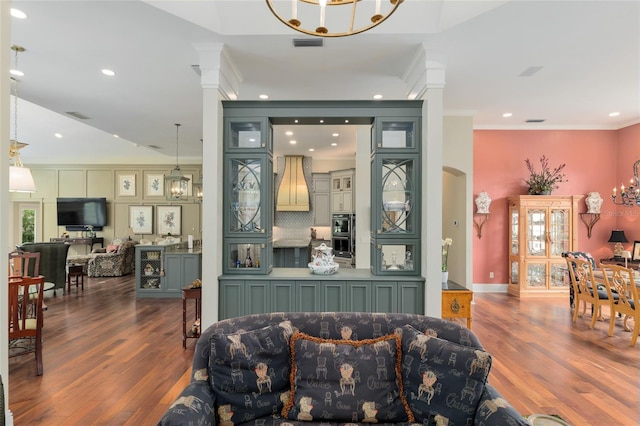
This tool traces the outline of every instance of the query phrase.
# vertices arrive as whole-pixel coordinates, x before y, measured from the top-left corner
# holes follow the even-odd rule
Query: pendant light
[[[181,171],[178,160],[179,130],[180,124],[176,122],[176,165],[169,175],[165,177],[166,199],[170,201],[183,201],[187,200],[188,187],[188,183],[190,179],[184,176]]]
[[[18,143],[17,131],[18,125],[18,78],[11,78],[15,81],[14,104],[14,137],[11,141],[9,153],[10,165],[9,188],[9,192],[23,192],[32,193],[36,191],[35,183],[29,168],[24,167],[18,150],[27,144]],[[18,53],[25,50],[22,46],[14,45],[10,47],[15,53],[15,70],[18,71]]]

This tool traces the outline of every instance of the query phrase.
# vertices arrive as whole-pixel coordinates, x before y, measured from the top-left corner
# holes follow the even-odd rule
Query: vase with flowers
[[[442,248],[442,282],[444,288],[448,281],[448,259],[449,249],[452,244],[452,238],[446,238],[441,240]]]
[[[561,164],[553,169],[549,168],[549,159],[544,154],[540,159],[541,169],[538,173],[534,168],[533,165],[529,159],[524,160],[530,174],[529,179],[524,180],[528,187],[528,193],[531,195],[549,195],[553,190],[558,188],[557,183],[566,182],[566,175],[562,172],[566,165],[565,163]]]

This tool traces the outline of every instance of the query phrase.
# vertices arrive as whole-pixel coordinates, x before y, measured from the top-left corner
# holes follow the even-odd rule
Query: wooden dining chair
[[[602,319],[601,312],[601,307],[609,304],[609,297],[607,291],[604,289],[599,290],[595,278],[591,262],[583,259],[566,257],[572,287],[574,291],[575,304],[572,321],[576,322],[578,316],[583,316],[586,311],[587,304],[592,304],[592,318],[590,328],[593,329],[597,319]],[[579,313],[580,307],[580,301],[583,305],[582,315]]]
[[[609,337],[613,335],[615,324],[617,314],[624,315],[623,326],[626,331],[632,331],[631,343],[631,347],[635,346],[640,330],[640,304],[638,290],[635,282],[633,269],[623,267],[618,265],[604,264],[599,264],[604,276],[604,282],[610,298],[611,315],[608,333]],[[630,317],[634,320],[634,326],[633,331],[628,327],[627,322]]]
[[[9,276],[14,277],[39,276],[40,260],[40,253],[37,252],[33,253],[16,250],[9,253]]]
[[[8,324],[9,332],[9,356],[13,357],[35,352],[37,368],[37,375],[43,375],[42,346],[43,312],[43,306],[44,276],[35,277],[13,277],[8,280],[9,298],[9,320]]]

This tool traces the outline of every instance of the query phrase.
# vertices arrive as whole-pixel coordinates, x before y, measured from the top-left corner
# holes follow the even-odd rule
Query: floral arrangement
[[[530,160],[526,158],[525,162],[530,174],[529,180],[524,180],[529,187],[528,193],[532,195],[550,194],[552,190],[558,188],[557,184],[566,181],[566,175],[562,171],[566,165],[564,163],[551,170],[548,165],[549,161],[544,154],[540,159],[541,167],[541,172],[536,172]]]
[[[447,238],[442,240],[442,272],[447,272],[448,270],[448,256],[449,248],[452,244],[452,240],[451,238]]]

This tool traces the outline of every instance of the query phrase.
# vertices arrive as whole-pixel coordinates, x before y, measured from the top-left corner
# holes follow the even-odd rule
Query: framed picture
[[[129,225],[133,230],[134,234],[153,234],[153,206],[129,206]]]
[[[164,196],[164,174],[147,174],[146,177],[146,196]]]
[[[136,196],[136,178],[135,174],[122,174],[118,176],[118,187],[117,196]]]
[[[634,241],[632,256],[632,261],[640,261],[640,241]]]
[[[157,234],[162,235],[166,235],[170,234],[174,236],[181,234],[181,206],[177,205],[178,206],[169,205],[171,206],[157,206]]]

